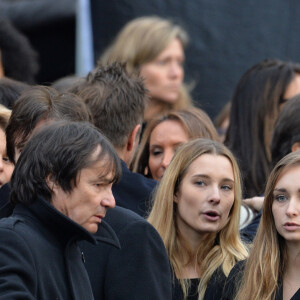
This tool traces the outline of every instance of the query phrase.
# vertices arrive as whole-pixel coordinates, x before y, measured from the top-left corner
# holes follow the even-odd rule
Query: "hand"
[[[258,197],[259,196],[255,197],[249,198],[243,200],[243,203],[250,207],[252,209],[257,212],[261,210],[263,206],[264,201],[264,197]]]

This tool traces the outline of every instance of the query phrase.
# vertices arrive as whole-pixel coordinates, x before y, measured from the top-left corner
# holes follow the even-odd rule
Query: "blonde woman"
[[[157,17],[142,17],[133,20],[126,25],[117,36],[115,40],[102,56],[99,62],[103,64],[111,63],[115,61],[120,62],[126,62],[128,71],[131,72],[139,72],[141,76],[145,79],[145,83],[150,95],[150,100],[145,112],[145,120],[147,121],[158,114],[174,109],[181,109],[190,106],[192,102],[188,92],[183,82],[184,76],[184,70],[183,66],[185,58],[184,53],[184,49],[188,41],[187,33],[179,26],[168,20]]]
[[[196,139],[185,144],[179,148],[164,175],[159,186],[154,198],[154,204],[148,220],[159,232],[165,244],[174,275],[173,299],[220,300],[225,280],[235,263],[247,257],[247,250],[241,241],[239,235],[239,220],[241,200],[241,192],[239,170],[236,162],[230,151],[221,143],[205,139]]]
[[[300,176],[300,152],[296,151],[287,155],[277,163],[270,175],[266,187],[263,213],[256,237],[249,257],[246,262],[242,262],[237,264],[230,274],[226,288],[226,294],[224,299],[235,299],[242,300],[246,299],[257,300],[295,300],[300,299],[300,260],[299,256],[300,250],[300,184],[299,180]],[[236,297],[233,296],[237,293]]]

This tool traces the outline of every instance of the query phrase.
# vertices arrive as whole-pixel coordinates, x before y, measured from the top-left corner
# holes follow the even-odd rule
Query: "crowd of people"
[[[0,214],[0,299],[159,300],[275,300],[300,299],[300,120],[300,64],[270,58],[257,63],[246,71],[238,82],[230,100],[214,124],[206,112],[196,106],[184,81],[184,49],[188,42],[188,34],[178,25],[168,20],[157,17],[141,17],[130,22],[124,27],[100,58],[94,70],[84,77],[69,76],[53,82],[51,86],[33,85],[29,80],[11,77],[5,55],[0,56]]]

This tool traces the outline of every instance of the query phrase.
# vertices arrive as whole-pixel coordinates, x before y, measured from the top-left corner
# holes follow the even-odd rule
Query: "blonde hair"
[[[188,255],[189,259],[188,264],[195,258],[201,270],[202,276],[198,288],[199,300],[203,299],[209,281],[213,273],[221,266],[226,277],[234,265],[238,261],[246,258],[248,253],[246,248],[240,240],[239,229],[239,225],[241,198],[241,186],[239,170],[238,166],[231,152],[221,143],[214,141],[200,138],[189,142],[180,147],[177,151],[166,171],[155,194],[154,199],[153,207],[147,220],[154,226],[161,236],[166,248],[173,271],[177,276],[187,263],[183,261],[184,255]],[[234,202],[226,225],[217,233],[207,234],[205,240],[200,244],[196,253],[192,253],[182,239],[176,227],[176,204],[173,200],[175,194],[189,167],[193,161],[203,154],[221,155],[229,159],[232,165],[234,176]],[[190,281],[189,279],[180,279],[181,285],[185,299],[187,297]]]
[[[161,116],[158,116],[149,121],[146,127],[144,132],[138,149],[133,162],[133,171],[140,173],[148,177],[151,177],[151,173],[148,166],[149,154],[149,147],[150,137],[152,132],[156,126],[165,121],[169,120],[173,120],[179,122],[182,126],[187,135],[190,140],[197,138],[205,138],[214,140],[219,141],[219,137],[217,132],[209,116],[202,110],[198,108],[194,107],[193,108],[183,109],[184,110],[171,111]]]
[[[285,240],[279,235],[276,228],[272,211],[272,206],[274,197],[273,194],[274,189],[280,175],[286,169],[300,164],[300,152],[297,151],[289,154],[279,161],[270,174],[266,187],[264,205],[261,221],[255,238],[253,244],[253,248],[246,263],[243,277],[241,280],[240,288],[235,299],[270,300],[275,298],[276,291],[278,287],[278,280],[282,279],[284,274],[287,262],[287,256]]]
[[[180,26],[176,25],[170,21],[156,16],[150,17],[141,17],[133,20],[126,24],[117,36],[113,43],[107,49],[98,61],[103,64],[109,64],[116,61],[119,62],[126,63],[127,69],[129,73],[135,72],[139,72],[141,66],[153,60],[164,50],[173,39],[177,38],[181,43],[184,48],[188,42],[188,35]],[[175,103],[166,105],[167,109],[181,109],[190,106],[192,102],[188,91],[185,85],[183,84],[180,91],[178,99]]]

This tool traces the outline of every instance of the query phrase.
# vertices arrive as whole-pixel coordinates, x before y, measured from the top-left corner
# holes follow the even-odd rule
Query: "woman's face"
[[[272,211],[276,228],[279,234],[289,243],[300,243],[300,180],[299,182],[300,174],[300,165],[296,165],[283,170],[278,179],[273,192],[273,198]]]
[[[155,99],[163,101],[169,103],[173,103],[177,101],[182,84],[184,76],[183,61],[184,63],[184,51],[181,43],[177,38],[172,41],[169,44],[153,61],[146,63],[141,66],[140,72],[141,76],[145,79],[145,84],[150,93],[150,96]]]
[[[0,188],[6,183],[10,181],[11,176],[14,169],[14,166],[9,160],[6,153],[6,138],[5,133],[1,128],[0,130]]]
[[[157,125],[152,132],[150,136],[149,145],[149,158],[148,165],[152,175],[153,179],[160,181],[175,152],[178,146],[188,141],[188,136],[185,131],[180,122],[173,120],[166,120]]]
[[[228,158],[222,155],[204,154],[194,160],[189,167],[186,174],[180,183],[178,191],[174,197],[174,200],[177,204],[177,210],[176,219],[177,225],[180,231],[186,238],[198,241],[205,233],[219,232],[226,224],[232,207],[234,202],[234,176],[232,164]]]

